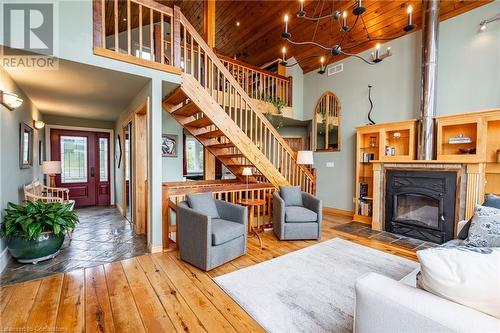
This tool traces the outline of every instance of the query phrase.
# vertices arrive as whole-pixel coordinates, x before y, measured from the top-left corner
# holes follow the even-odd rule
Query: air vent
[[[339,73],[343,71],[343,63],[341,63],[334,66],[330,66],[328,69],[327,75],[330,76],[334,75],[335,74]]]

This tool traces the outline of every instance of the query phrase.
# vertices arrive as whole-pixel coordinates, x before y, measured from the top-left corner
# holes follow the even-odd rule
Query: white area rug
[[[269,332],[351,332],[353,327],[354,293],[354,283],[357,278],[369,272],[376,272],[394,279],[399,280],[417,268],[418,263],[344,240],[336,238],[274,259],[218,277],[214,280],[260,324]]]

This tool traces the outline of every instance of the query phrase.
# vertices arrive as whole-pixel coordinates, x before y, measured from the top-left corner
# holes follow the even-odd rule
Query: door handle
[[[90,173],[92,178],[93,176],[94,178],[94,166],[93,168],[92,166],[90,171],[92,171]]]

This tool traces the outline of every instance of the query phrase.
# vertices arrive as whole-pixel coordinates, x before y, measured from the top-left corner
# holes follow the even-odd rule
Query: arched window
[[[340,151],[341,145],[341,132],[340,128],[341,118],[341,109],[340,102],[337,96],[331,92],[325,92],[318,101],[315,108],[313,120],[313,125],[314,151]]]

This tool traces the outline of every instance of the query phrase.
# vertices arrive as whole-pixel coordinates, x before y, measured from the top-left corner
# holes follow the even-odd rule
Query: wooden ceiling
[[[332,46],[340,42],[342,35],[337,22],[330,19],[322,20],[318,23],[295,17],[299,7],[299,1],[217,1],[216,14],[216,48],[218,52],[232,57],[236,55],[239,60],[258,66],[280,57],[281,48],[285,44],[280,35],[283,30],[283,14],[290,14],[289,30],[292,35],[292,40],[300,41],[311,40],[316,30],[316,36],[314,40],[324,45]],[[367,0],[362,2],[367,9],[363,16],[363,20],[359,20],[353,30],[349,32],[342,44],[344,49],[367,40],[368,36],[373,37],[400,36],[407,21],[406,9],[410,3],[414,9],[413,20],[420,28],[422,23],[421,1],[381,1]],[[333,10],[348,11],[348,22],[352,25],[354,18],[351,12],[355,1],[310,0],[305,0],[305,9],[308,16],[317,16],[330,14]],[[299,63],[305,73],[319,68],[319,57],[324,51],[316,47],[287,45],[287,56],[293,56],[299,60],[304,59]],[[441,0],[440,20],[448,19],[492,1],[473,1]],[[373,47],[375,43],[368,42],[349,50],[350,53],[358,53]],[[342,56],[327,56],[328,63],[340,60]],[[237,21],[241,23],[239,27],[235,26]]]
[[[262,1],[238,1],[216,0],[216,52],[233,57],[256,66],[260,66],[281,56],[281,49],[286,43],[280,38],[283,30],[283,16],[287,13],[290,17],[289,28],[293,41],[311,41],[314,36],[314,41],[326,46],[339,44],[345,34],[341,47],[350,53],[358,53],[373,47],[376,42],[369,42],[368,38],[401,36],[407,21],[406,7],[411,4],[413,8],[413,21],[420,29],[422,22],[422,0],[366,0],[362,3],[367,9],[355,26],[347,35],[340,31],[337,21],[327,18],[318,22],[297,18],[296,14],[299,9],[299,1],[276,1],[272,0]],[[308,16],[322,16],[330,14],[335,10],[348,12],[348,24],[353,25],[354,17],[351,12],[355,5],[354,0],[305,0],[305,10]],[[297,58],[305,73],[319,68],[319,56],[328,54],[324,50],[310,45],[298,46],[287,44],[287,56]],[[202,33],[203,17],[203,0],[156,0],[169,7],[178,6],[198,32]],[[493,0],[441,0],[440,19],[445,20],[491,2]],[[122,17],[126,15],[125,1],[120,1],[119,10]],[[326,56],[328,63],[340,60],[345,56]],[[107,0],[106,16],[112,12],[112,1]],[[106,35],[112,34],[114,28],[112,24],[107,24]],[[126,30],[126,22],[120,21],[120,31]],[[138,26],[134,22],[131,26]],[[149,20],[146,16],[144,20]]]

